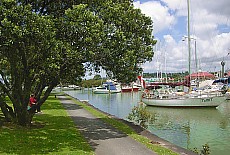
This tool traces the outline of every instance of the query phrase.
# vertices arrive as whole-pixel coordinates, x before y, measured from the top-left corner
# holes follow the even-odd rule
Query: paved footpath
[[[61,102],[67,110],[69,115],[73,120],[80,131],[85,137],[86,138],[93,149],[96,155],[151,155],[155,155],[157,154],[153,152],[147,148],[143,145],[129,137],[125,134],[99,119],[94,117],[93,115],[86,110],[82,108],[72,101],[64,96],[57,96],[60,100]]]
[[[73,120],[79,130],[89,143],[90,145],[93,149],[96,155],[152,155],[156,155],[156,153],[148,149],[147,147],[131,138],[125,134],[108,124],[97,118],[90,113],[86,110],[82,108],[70,99],[64,95],[59,95],[57,96],[66,109],[69,115]],[[170,146],[171,149],[179,153],[179,154],[183,154],[186,155],[191,153],[189,150],[189,153],[185,152],[186,150],[182,148],[178,148],[174,146]],[[161,139],[157,137],[154,137],[155,140],[158,139],[160,143]],[[167,142],[164,144],[167,145]],[[149,134],[148,131],[147,134]]]

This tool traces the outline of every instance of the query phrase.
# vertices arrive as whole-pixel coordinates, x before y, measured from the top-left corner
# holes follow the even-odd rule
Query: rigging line
[[[218,34],[214,33],[216,34],[212,33],[208,33],[208,35],[210,39],[211,45],[214,45],[215,49],[216,48],[214,52],[215,56],[217,57],[218,53],[217,52],[221,49],[217,48],[220,47],[220,42],[217,42],[213,39],[215,39],[214,36]],[[208,27],[210,25],[206,24],[208,23],[208,20],[207,20],[210,16],[208,13],[206,17],[205,15],[205,19],[203,15],[202,17],[202,20],[201,20],[203,24],[201,25],[204,25]],[[208,67],[206,63],[205,65],[204,67],[208,68],[206,67],[210,68],[213,64],[211,61],[208,65]],[[196,23],[194,19],[195,16],[192,16],[192,22]],[[196,30],[195,28],[197,27],[192,27],[192,28],[195,33],[193,34],[196,34]],[[197,48],[198,50],[196,51],[200,51],[199,48],[199,42]],[[192,11],[190,12],[194,12],[193,9],[193,7],[191,7],[192,9],[191,9]],[[194,2],[192,6],[195,6]],[[195,7],[198,8],[199,8],[199,6]],[[195,4],[198,5],[200,4]]]
[[[197,36],[196,25],[195,27],[196,22],[195,17],[196,17],[195,15],[196,13],[194,8],[199,8],[199,6],[196,6],[200,4],[198,3],[194,3],[194,0],[192,4],[191,2],[190,8],[191,12],[190,18],[191,17],[190,19],[191,27],[190,29],[192,38],[195,38],[190,40],[192,41],[191,54],[193,59],[191,60],[194,64],[192,66],[194,70],[200,69],[198,70],[202,69],[202,67],[200,61],[199,51],[201,51],[199,47],[200,47],[200,44],[201,40],[199,43],[199,38]],[[195,66],[197,66],[198,67],[194,67],[195,65],[195,64],[199,64]],[[199,63],[197,62],[199,59]]]
[[[197,63],[196,61],[198,53],[197,42],[197,38],[195,34],[196,34],[196,30],[194,24],[195,26],[194,22],[195,24],[194,20],[195,22],[194,18],[194,14],[195,10],[193,9],[194,7],[194,1],[193,4],[191,0],[190,3],[190,33],[192,46],[191,47],[191,55],[194,57],[191,57],[191,61],[194,62],[191,66],[194,68],[192,69],[196,71],[194,72],[197,72],[197,67],[194,67]]]

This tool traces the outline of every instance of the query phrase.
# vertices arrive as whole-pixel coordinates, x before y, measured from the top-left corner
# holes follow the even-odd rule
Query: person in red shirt
[[[29,100],[29,105],[32,109],[32,106],[36,105],[37,101],[34,95],[35,94],[31,94],[31,96]]]
[[[31,112],[35,112],[36,114],[37,106],[37,101],[34,95],[35,94],[31,94],[29,101],[29,106],[28,110]]]

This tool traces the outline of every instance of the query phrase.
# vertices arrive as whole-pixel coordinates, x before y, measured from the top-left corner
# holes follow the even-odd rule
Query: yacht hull
[[[202,97],[200,98],[185,98],[167,99],[160,99],[146,98],[142,98],[142,102],[146,104],[147,105],[153,106],[166,107],[216,107],[220,105],[224,100],[224,97]]]

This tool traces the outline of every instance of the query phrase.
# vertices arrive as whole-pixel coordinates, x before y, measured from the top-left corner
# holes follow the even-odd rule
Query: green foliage
[[[99,86],[104,82],[107,80],[103,79],[105,80],[102,79],[98,80],[91,79],[87,80],[83,80],[81,83],[81,86],[86,88],[90,88],[94,87]]]
[[[210,149],[208,144],[204,144],[206,145],[203,145],[203,150],[201,150],[201,154],[203,155],[207,155],[210,154]]]
[[[58,68],[53,64],[52,57],[57,54],[55,49],[56,45],[55,34],[56,30],[54,26],[54,23],[50,17],[51,16],[41,16],[36,13],[31,11],[32,9],[30,5],[22,5],[4,0],[3,1],[3,5],[0,6],[0,35],[0,56],[1,62],[4,62],[4,66],[0,66],[0,72],[2,79],[3,77],[4,82],[0,81],[0,86],[9,97],[13,104],[15,112],[15,116],[19,124],[24,125],[30,123],[30,117],[26,110],[29,98],[30,93],[35,91],[33,89],[37,81],[41,80],[40,77],[44,78],[45,74],[43,73],[48,73],[55,68]]]
[[[210,153],[210,148],[208,144],[204,144],[206,145],[202,145],[202,149],[200,150],[200,154],[197,148],[194,148],[192,151],[200,155],[209,155]]]
[[[142,126],[142,127],[147,128],[148,123],[151,123],[154,119],[154,118],[146,109],[146,107],[142,106],[135,106],[132,110],[130,114],[129,114],[127,118],[131,121],[132,121]]]
[[[99,80],[102,79],[100,75],[95,75],[93,79],[95,80]]]
[[[99,61],[104,64],[103,69],[107,70],[109,76],[112,76],[123,83],[126,83],[134,80],[142,71],[140,64],[145,62],[151,60],[153,56],[152,47],[155,43],[151,34],[152,26],[152,22],[150,18],[143,15],[138,9],[134,9],[127,1],[119,4],[109,1],[103,5],[104,8],[100,10],[99,14],[103,19],[105,23],[105,28],[107,32],[106,40],[104,40],[104,55],[102,55],[106,58]]]
[[[24,125],[30,123],[26,109],[28,102],[30,93],[34,92],[41,106],[45,101],[54,87],[61,83],[72,83],[79,82],[87,70],[92,71],[101,68],[107,71],[108,75],[122,82],[126,82],[133,81],[142,70],[140,64],[152,59],[153,55],[152,48],[156,41],[153,40],[152,31],[152,22],[150,18],[141,13],[140,9],[134,9],[132,2],[128,0],[120,1],[105,0],[79,1],[70,1],[66,0],[60,1],[45,1],[39,0],[35,1],[17,0],[2,0],[0,7],[0,74],[3,78],[4,82],[0,81],[0,86],[9,97],[13,104],[18,122],[19,124]],[[44,93],[41,92],[47,87]]]

